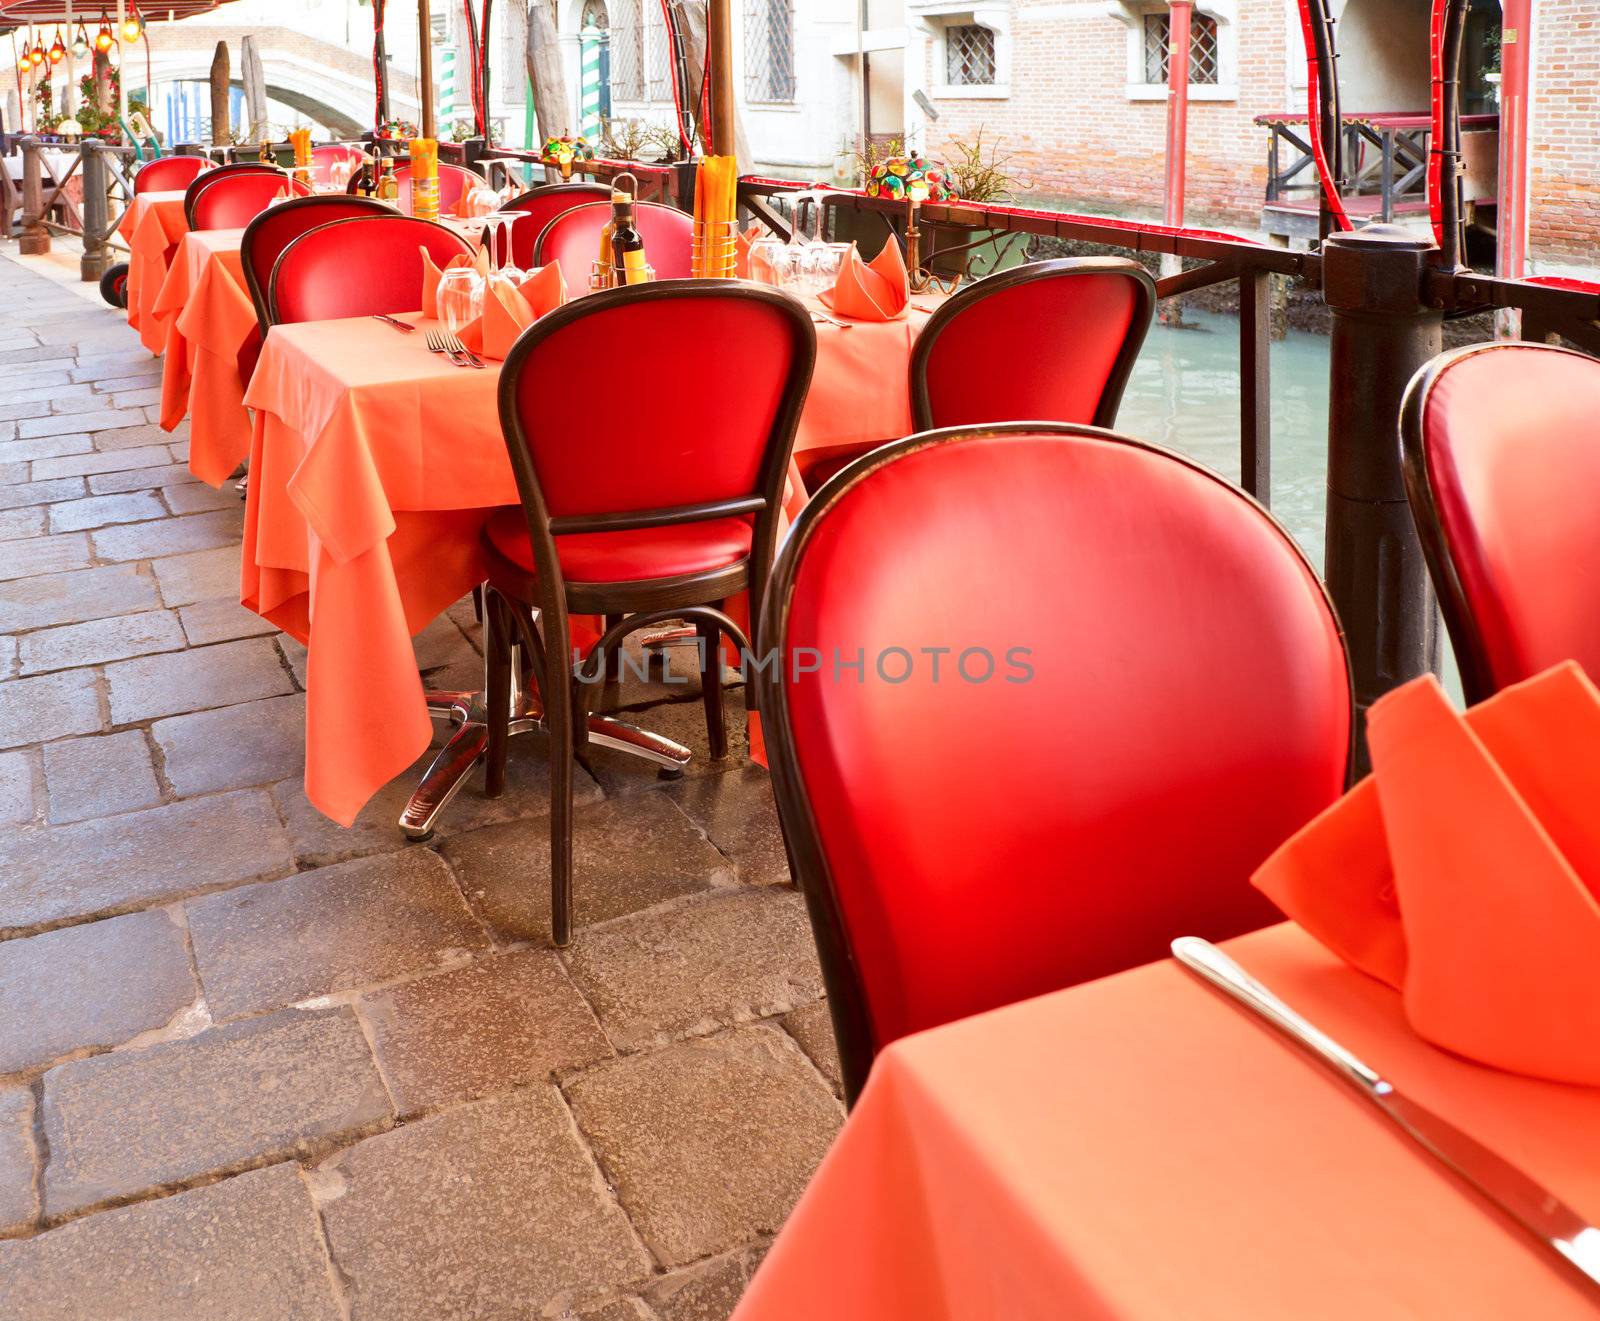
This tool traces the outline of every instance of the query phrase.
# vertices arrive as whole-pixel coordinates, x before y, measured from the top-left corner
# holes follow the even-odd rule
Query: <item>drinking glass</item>
[[[437,296],[439,315],[449,333],[456,334],[482,314],[484,291],[484,279],[474,270],[463,266],[444,270],[441,276]]]
[[[852,248],[850,243],[818,243],[804,244],[798,251],[798,280],[802,296],[815,296],[833,287]]]

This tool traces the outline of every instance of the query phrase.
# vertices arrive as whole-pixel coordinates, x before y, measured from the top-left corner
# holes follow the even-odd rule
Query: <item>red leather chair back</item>
[[[210,168],[211,161],[199,156],[168,156],[152,160],[140,167],[133,179],[135,195],[151,192],[185,190],[199,175]]]
[[[1568,350],[1529,342],[1472,346],[1440,356],[1413,379],[1401,414],[1406,489],[1460,668],[1467,700],[1473,703],[1564,660],[1575,659],[1600,681],[1600,614],[1595,583],[1600,574],[1600,528],[1591,494],[1600,488],[1600,360]]]
[[[1119,258],[1074,258],[1032,263],[979,280],[951,296],[929,320],[913,351],[911,378],[914,420],[918,428],[979,425],[1016,420],[1042,420],[1112,426],[1128,377],[1151,322],[1155,299],[1154,281],[1139,263]]]
[[[598,258],[600,232],[612,216],[609,202],[573,207],[552,220],[540,235],[535,248],[535,264],[541,266],[554,262],[560,266],[569,291],[583,292],[588,289],[592,263]],[[692,217],[676,208],[656,203],[635,203],[635,223],[645,243],[646,258],[660,280],[689,278],[691,271]]]
[[[483,176],[468,168],[450,163],[441,162],[438,166],[441,215],[452,213],[463,194],[484,182]],[[398,186],[398,205],[403,212],[410,212],[412,203],[411,196],[411,168],[409,164],[403,164],[395,169],[395,176]]]
[[[398,215],[390,213],[335,221],[302,234],[285,247],[274,266],[268,284],[268,315],[271,324],[419,311],[422,304],[422,266],[419,250],[424,248],[441,269],[455,256],[473,251],[465,239],[443,225]]]
[[[860,1088],[873,1053],[904,1034],[1163,957],[1178,934],[1223,938],[1274,921],[1276,910],[1247,880],[1273,849],[1344,790],[1351,736],[1352,696],[1341,632],[1320,581],[1283,528],[1238,489],[1178,455],[1092,427],[1024,423],[927,433],[879,448],[831,480],[803,511],[786,543],[765,602],[758,649],[781,660],[762,675],[760,699],[785,836],[812,913],[851,1095]]]
[[[290,198],[309,196],[313,190],[280,170],[226,176],[211,182],[196,180],[206,185],[185,199],[186,213],[191,230],[244,228],[282,194]]]
[[[395,217],[394,209],[375,199],[337,195],[296,198],[266,209],[247,225],[241,240],[241,259],[246,282],[263,334],[270,323],[267,295],[272,271],[280,255],[292,241],[311,230],[336,221],[361,217]]]
[[[816,335],[804,306],[778,291],[718,280],[647,284],[589,295],[541,318],[520,337],[504,365],[500,385],[500,413],[507,446],[526,511],[540,577],[548,584],[560,581],[551,535],[611,531],[748,515],[756,519],[751,582],[763,583],[773,552],[789,454],[814,363]],[[717,379],[702,393],[686,393],[675,408],[642,412],[623,399],[612,406],[570,386],[597,362],[618,361],[634,345],[651,381],[703,380],[710,345]]]
[[[535,265],[535,246],[545,227],[557,216],[578,206],[610,201],[611,190],[604,185],[584,183],[548,185],[534,189],[506,203],[500,210],[521,213],[521,217],[510,228],[511,263],[519,268],[528,269]]]
[[[347,162],[353,167],[358,167],[365,161],[365,154],[360,147],[336,143],[316,146],[312,149],[311,160],[312,177],[317,184],[326,185],[332,183],[332,171],[336,163]]]
[[[215,167],[200,174],[186,187],[184,207],[186,219],[191,216],[195,202],[207,189],[222,180],[247,175],[269,175],[286,179],[286,173],[276,166],[252,162],[245,162]]]

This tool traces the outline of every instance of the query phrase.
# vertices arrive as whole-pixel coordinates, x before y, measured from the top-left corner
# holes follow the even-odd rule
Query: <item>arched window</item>
[[[793,0],[745,0],[744,21],[745,90],[747,99],[753,102],[793,102],[796,94],[796,75]]]

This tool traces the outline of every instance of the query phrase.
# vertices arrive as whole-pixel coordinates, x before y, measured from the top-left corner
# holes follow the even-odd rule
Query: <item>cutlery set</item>
[[[454,365],[467,368],[484,369],[488,365],[482,358],[468,349],[456,335],[442,332],[429,332],[426,337],[427,346],[431,352],[447,356]]]

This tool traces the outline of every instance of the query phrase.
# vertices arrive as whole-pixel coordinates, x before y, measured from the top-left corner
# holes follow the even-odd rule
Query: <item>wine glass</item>
[[[449,333],[456,334],[482,314],[484,294],[484,280],[475,270],[467,267],[453,267],[442,272],[437,293],[437,304],[440,318]]]

